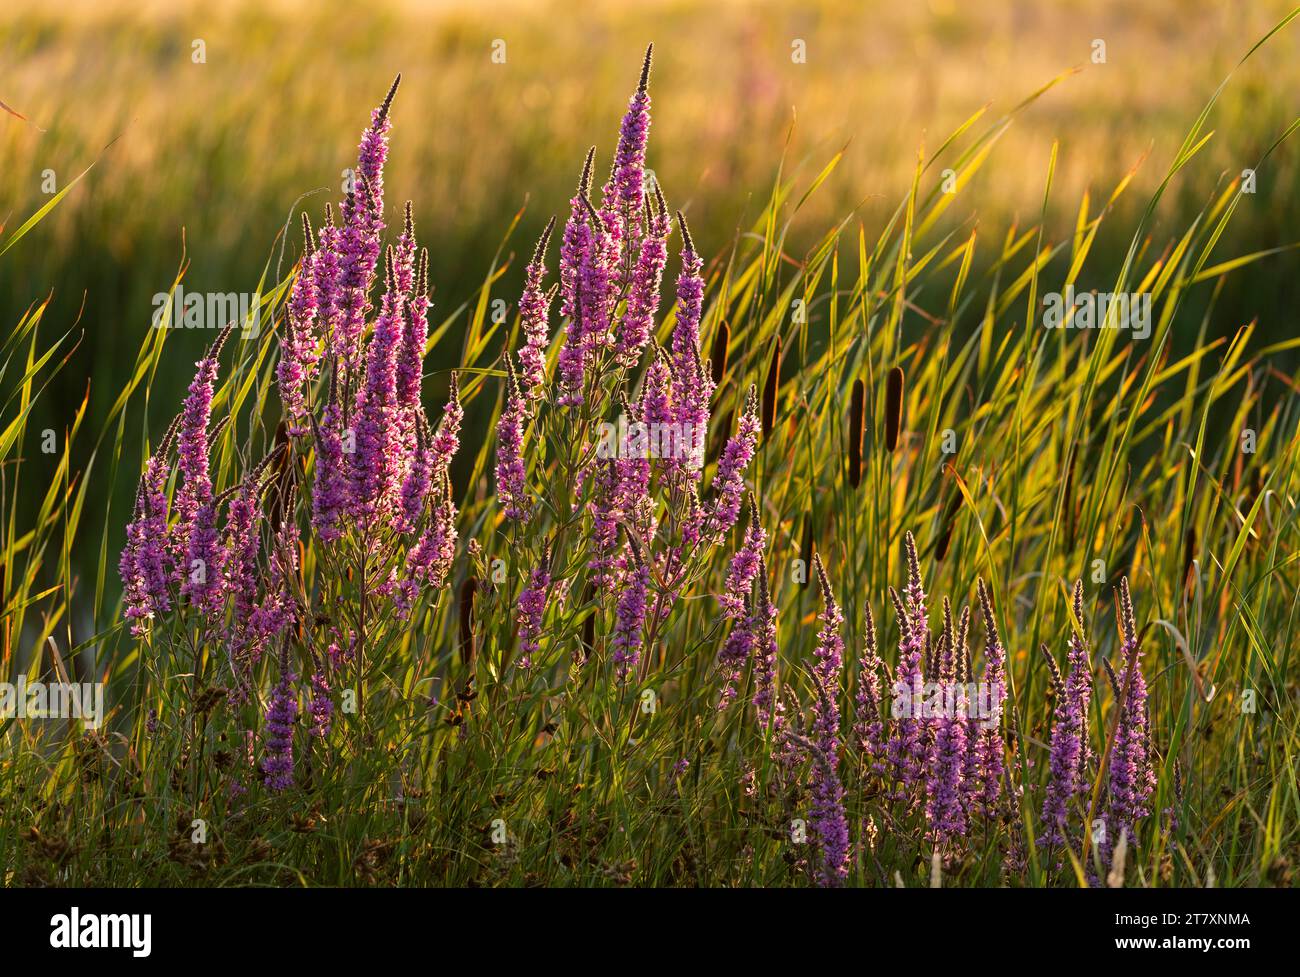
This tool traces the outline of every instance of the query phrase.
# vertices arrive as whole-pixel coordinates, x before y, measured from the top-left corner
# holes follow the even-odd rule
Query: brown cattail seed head
[[[865,407],[865,385],[860,378],[855,380],[852,387],[849,416],[848,475],[850,485],[855,489],[860,485],[862,470],[862,455]]]
[[[886,422],[885,441],[887,450],[892,453],[898,446],[903,414],[904,376],[902,369],[896,366],[890,370],[887,378],[886,399]]]
[[[779,334],[774,337],[767,375],[763,392],[761,425],[764,441],[768,438],[775,425],[777,406],[777,397],[780,380],[781,338]]]

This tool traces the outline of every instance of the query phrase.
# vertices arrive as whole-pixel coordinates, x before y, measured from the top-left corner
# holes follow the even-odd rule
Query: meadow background
[[[1288,673],[1296,623],[1294,512],[1262,515],[1262,487],[1289,501],[1298,477],[1295,431],[1297,143],[1275,148],[1251,196],[1231,186],[1295,120],[1300,34],[1291,24],[1236,72],[1202,126],[1213,135],[1143,216],[1203,106],[1243,55],[1289,11],[1287,3],[1115,2],[381,4],[70,2],[53,9],[19,0],[0,10],[0,215],[7,234],[51,200],[41,185],[52,169],[59,189],[94,167],[0,263],[0,320],[15,325],[42,299],[40,349],[70,328],[76,348],[35,399],[12,454],[22,455],[22,488],[4,487],[6,561],[22,553],[32,579],[0,578],[9,620],[3,662],[17,665],[55,629],[77,648],[115,621],[117,555],[144,434],[155,440],[174,412],[211,331],[173,331],[164,352],[144,349],[155,296],[182,275],[187,292],[245,292],[282,282],[299,254],[296,235],[282,253],[276,235],[337,198],[363,122],[398,70],[404,74],[386,180],[390,214],[408,197],[430,257],[435,321],[455,320],[427,361],[426,401],[442,401],[448,367],[462,364],[464,327],[481,337],[485,294],[515,302],[531,245],[550,216],[563,214],[589,144],[607,158],[646,41],[656,41],[650,164],[711,264],[709,336],[724,318],[734,325],[732,366],[716,415],[730,425],[747,381],[761,381],[772,337],[786,337],[780,419],[755,483],[773,509],[776,552],[833,554],[855,646],[863,602],[883,612],[903,528],[919,529],[926,558],[948,551],[938,581],[965,588],[994,562],[996,604],[1026,629],[1014,648],[1026,742],[1042,747],[1050,721],[1037,639],[1065,633],[1064,605],[1054,586],[1104,555],[1107,581],[1088,592],[1099,651],[1115,652],[1110,588],[1131,571],[1148,622],[1177,623],[1150,636],[1160,687],[1161,805],[1170,801],[1176,753],[1186,758],[1196,814],[1179,861],[1150,847],[1145,877],[1199,885],[1211,863],[1225,882],[1291,884],[1297,841],[1295,682]],[[1044,343],[1023,321],[1034,250],[1057,249],[1041,268],[1043,292],[1066,280],[1103,291],[1115,282],[1138,226],[1142,255],[1126,282],[1151,286],[1158,257],[1186,240],[1152,288],[1169,314],[1150,345],[1113,337]],[[1061,81],[1018,113],[946,209],[933,205],[939,166],[927,171],[912,198],[926,225],[913,255],[897,216],[918,164],[986,103],[991,109],[961,147],[1053,79]],[[495,802],[489,784],[528,783],[532,729],[507,750],[457,761],[476,786],[423,846],[450,851]],[[673,822],[651,819],[631,792],[617,797],[620,815],[659,843],[639,879],[730,881],[731,867],[681,868]],[[843,486],[839,457],[848,387],[863,372],[868,385],[869,474],[856,498]],[[327,882],[352,879],[360,835],[333,851],[291,831],[275,855]],[[880,452],[882,372],[897,361],[908,373],[907,458]],[[466,463],[483,472],[499,393],[485,382],[470,407]],[[790,659],[807,656],[816,595],[787,588]],[[947,426],[963,437],[955,467],[977,488],[965,502],[928,452]],[[424,639],[421,663],[450,668],[454,612],[447,601]],[[738,771],[709,767],[690,813],[721,810]],[[1253,682],[1285,723],[1242,718],[1232,695]],[[119,634],[96,650],[121,686],[133,661]],[[669,730],[692,730],[710,721],[708,696],[690,695]],[[456,487],[476,518],[494,518],[487,478]],[[37,454],[41,430],[83,427],[69,454]],[[79,768],[66,764],[46,792],[80,803]],[[1268,446],[1257,460],[1236,451],[1236,431],[1253,423]],[[887,325],[847,352],[826,334],[857,335],[858,315]],[[1224,276],[1182,277],[1238,257],[1277,250]],[[117,423],[112,409],[139,362],[149,369]],[[810,298],[810,328],[792,328],[785,317],[793,294]],[[103,879],[92,848],[80,848],[71,878]],[[500,345],[496,334],[462,365],[490,370]],[[370,811],[371,795],[338,791],[335,810]],[[654,763],[686,755],[674,732],[655,744]],[[29,753],[12,779],[41,784],[45,769]],[[232,862],[270,860],[251,833]],[[28,823],[12,804],[0,838],[17,838]],[[87,814],[53,807],[45,824],[84,824]],[[84,803],[119,817],[118,797],[107,790]],[[1207,573],[1206,594],[1185,585],[1193,557]],[[800,197],[841,149],[840,162],[809,198]],[[134,879],[124,847],[108,878]],[[100,449],[87,492],[75,472]],[[163,804],[149,811],[150,829],[170,830]],[[1204,703],[1193,697],[1219,682],[1232,691]],[[879,260],[863,273],[859,234]],[[1095,38],[1106,42],[1106,64],[1090,63]],[[488,880],[530,881],[512,866]],[[495,40],[506,42],[506,64],[491,61]],[[543,802],[521,788],[520,810]]]
[[[296,203],[314,211],[340,196],[341,171],[354,157],[358,121],[398,70],[405,77],[387,191],[392,201],[413,200],[430,251],[435,303],[444,314],[473,296],[516,213],[523,212],[506,253],[527,252],[549,216],[563,212],[586,147],[606,139],[622,112],[622,99],[599,96],[627,89],[646,41],[657,40],[654,135],[649,163],[691,221],[703,255],[717,254],[760,213],[789,139],[787,169],[802,164],[811,177],[842,147],[846,157],[792,226],[786,250],[795,256],[851,211],[874,235],[907,190],[919,147],[931,150],[982,105],[1001,115],[1064,70],[1082,68],[1022,114],[944,219],[993,240],[1038,218],[1053,139],[1060,150],[1046,233],[1069,234],[1083,191],[1102,197],[1145,156],[1134,182],[1100,232],[1093,253],[1109,268],[1128,246],[1127,227],[1161,177],[1195,115],[1232,65],[1289,9],[1285,0],[1157,0],[1136,5],[1112,0],[867,2],[496,2],[155,2],[10,0],[0,11],[0,99],[31,121],[0,117],[0,218],[11,228],[48,201],[42,174],[53,169],[59,189],[93,163],[95,167],[39,228],[39,237],[8,255],[0,284],[0,321],[13,323],[31,303],[53,293],[47,322],[72,324],[80,314],[85,333],[73,369],[63,371],[49,404],[74,405],[91,377],[90,421],[107,411],[153,312],[152,296],[169,289],[183,263],[189,291],[252,292]],[[1172,185],[1150,230],[1158,244],[1205,204],[1220,177],[1252,164],[1294,116],[1294,93],[1300,80],[1300,33],[1286,30],[1242,68],[1207,122],[1217,132],[1191,174]],[[1221,245],[1226,254],[1284,245],[1299,216],[1294,146],[1285,145]],[[1259,316],[1262,340],[1286,333],[1296,297],[1295,279],[1266,262],[1229,279],[1217,305],[1216,334]],[[179,334],[171,339],[177,363],[192,363],[210,337]],[[158,400],[170,404],[188,379],[182,369],[158,379]],[[517,296],[522,261],[507,266],[500,294]],[[1089,62],[1094,38],[1106,40],[1107,63]],[[506,41],[507,64],[491,62],[492,42]],[[191,63],[193,39],[206,43],[206,64]],[[792,63],[793,40],[806,41],[807,63]]]

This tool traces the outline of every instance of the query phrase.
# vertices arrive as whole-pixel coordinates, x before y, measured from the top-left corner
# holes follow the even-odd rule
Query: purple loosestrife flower
[[[315,480],[312,500],[313,508],[312,525],[322,542],[332,542],[342,534],[341,517],[347,505],[349,481],[347,460],[350,456],[346,449],[354,446],[354,436],[350,430],[343,430],[341,414],[333,391],[318,425],[312,417],[316,447]]]
[[[517,606],[517,616],[521,655],[519,667],[525,669],[532,668],[532,656],[540,649],[539,638],[542,632],[547,599],[551,586],[550,563],[551,554],[548,546],[543,552],[541,560],[532,572],[527,587],[521,592]]]
[[[677,283],[677,312],[671,339],[671,350],[674,382],[673,399],[681,429],[691,437],[693,449],[685,467],[697,477],[702,464],[709,417],[709,404],[713,389],[711,377],[702,366],[700,352],[700,327],[705,283],[701,275],[702,262],[696,251],[684,218],[679,212],[677,216],[684,242],[681,257],[682,264]]]
[[[368,350],[365,383],[358,392],[356,406],[356,451],[351,470],[351,514],[366,526],[385,515],[397,478],[396,462],[399,452],[396,421],[396,358],[401,330],[401,299],[397,291],[393,253],[390,249],[387,256],[386,291]]]
[[[417,241],[414,225],[412,202],[408,200],[405,204],[403,230],[397,242],[395,266],[398,291],[404,296],[410,297],[415,284],[417,249]]]
[[[597,228],[593,227],[594,214],[588,198],[595,148],[588,153],[577,193],[571,200],[571,213],[564,229],[560,255],[561,315],[569,319],[569,325],[558,357],[559,403],[566,406],[577,406],[583,403],[583,390],[593,338],[591,333],[597,329],[601,312],[607,301],[607,282],[601,277],[604,258]]]
[[[1066,843],[1069,837],[1068,822],[1070,805],[1076,798],[1086,800],[1088,793],[1086,770],[1088,759],[1088,711],[1091,692],[1091,678],[1087,647],[1082,631],[1083,590],[1081,581],[1076,584],[1074,595],[1074,617],[1077,624],[1072,630],[1067,661],[1068,677],[1058,688],[1050,743],[1049,776],[1042,812],[1044,832],[1038,843],[1050,849]],[[1050,657],[1050,652],[1044,647],[1044,653]]]
[[[412,532],[416,530],[423,515],[425,504],[432,482],[432,451],[428,444],[427,422],[420,413],[416,434],[416,446],[402,486],[397,526],[399,532]]]
[[[146,628],[145,622],[171,610],[171,600],[168,588],[172,561],[168,540],[167,498],[165,492],[167,472],[163,459],[170,438],[166,438],[155,454],[147,462],[137,493],[134,519],[127,526],[127,543],[121,554],[119,567],[124,587],[125,616],[131,623],[132,635],[141,636]]]
[[[437,590],[446,586],[454,557],[457,538],[455,522],[457,512],[450,496],[450,485],[444,475],[439,493],[441,501],[437,503],[421,538],[407,554],[405,574],[394,593],[394,602],[401,617],[406,619],[424,587]]]
[[[202,504],[191,522],[189,540],[184,563],[185,577],[181,592],[192,604],[210,616],[214,616],[223,608],[225,595],[222,580],[226,555],[216,524],[216,505],[210,498]]]
[[[839,717],[838,701],[841,685],[841,674],[843,666],[843,640],[841,634],[843,618],[830,587],[829,581],[819,554],[814,554],[814,566],[822,592],[824,608],[820,617],[823,623],[818,635],[818,643],[815,649],[813,671],[817,678],[819,687],[825,692],[825,702],[820,699],[814,704],[813,733],[825,747],[835,746],[834,754],[838,753]]]
[[[447,474],[452,459],[459,447],[459,434],[464,415],[463,407],[460,402],[458,374],[454,371],[450,374],[448,400],[444,406],[443,415],[438,428],[431,442],[431,477],[437,479]]]
[[[985,697],[984,703],[991,714],[982,718],[969,745],[967,782],[970,808],[991,815],[997,810],[1001,796],[1004,767],[1004,748],[1001,727],[1002,712],[1006,700],[1005,653],[997,630],[991,595],[981,579],[978,583],[979,597],[986,633],[984,683]]]
[[[260,544],[259,524],[261,517],[260,494],[258,482],[261,472],[256,470],[241,486],[229,504],[227,520],[228,543],[225,585],[228,593],[233,597],[234,623],[237,629],[243,628],[249,620],[254,608],[258,586],[258,559]]]
[[[895,606],[900,632],[900,641],[894,693],[896,706],[907,703],[900,716],[896,710],[887,750],[895,780],[904,795],[920,783],[925,760],[926,740],[918,702],[923,681],[921,663],[928,641],[928,628],[924,593],[914,539],[909,531],[905,538],[909,577],[905,599],[900,599],[891,587],[891,598]]]
[[[644,165],[650,125],[650,100],[648,88],[653,49],[651,44],[647,49],[637,90],[631,98],[621,124],[611,175],[602,192],[602,212],[614,238],[630,252],[639,233],[639,219],[644,197]]]
[[[628,538],[632,565],[621,586],[616,606],[611,659],[615,665],[620,682],[624,681],[640,661],[650,579],[649,554],[643,554],[630,532]]]
[[[744,666],[752,657],[756,642],[755,630],[758,618],[751,599],[751,613],[743,617],[737,617],[728,636],[719,652],[718,661],[723,673],[723,681],[718,710],[725,710],[737,696],[737,689]]]
[[[1149,735],[1147,711],[1147,686],[1141,670],[1141,651],[1127,578],[1122,578],[1120,589],[1122,636],[1120,655],[1123,666],[1117,680],[1120,715],[1110,759],[1110,822],[1107,826],[1107,861],[1110,846],[1122,830],[1126,830],[1131,844],[1136,844],[1135,827],[1137,820],[1150,814],[1150,799],[1155,787],[1155,778],[1149,754]]]
[[[496,475],[498,496],[506,518],[526,523],[530,515],[531,505],[527,492],[526,479],[527,472],[523,449],[524,432],[527,423],[526,402],[520,391],[513,367],[507,357],[507,401],[497,424],[497,452]]]
[[[314,305],[321,332],[325,339],[326,351],[330,349],[333,330],[337,323],[340,298],[340,284],[341,266],[339,254],[340,242],[340,232],[333,222],[333,210],[331,205],[326,203],[326,219],[318,234],[318,246],[313,256],[311,278],[316,290]]]
[[[741,546],[732,558],[727,575],[725,589],[720,598],[725,617],[736,618],[744,612],[745,602],[752,588],[752,582],[760,567],[766,539],[766,534],[761,524],[756,498],[750,494],[750,521]]]
[[[392,126],[390,109],[401,81],[401,75],[397,74],[383,102],[372,112],[371,125],[364,131],[358,150],[358,180],[366,190],[375,211],[382,216],[383,204],[383,168],[388,154],[388,136]]]
[[[1086,635],[1083,629],[1084,593],[1082,581],[1078,580],[1075,585],[1072,604],[1074,622],[1067,653],[1067,670],[1066,692],[1079,719],[1080,745],[1078,780],[1080,797],[1088,794],[1088,768],[1092,765],[1093,756],[1091,748],[1089,718],[1092,690],[1092,668]]]
[[[318,361],[318,339],[314,328],[317,305],[317,286],[314,279],[315,252],[310,221],[303,213],[304,253],[288,304],[288,314],[277,367],[277,379],[290,434],[299,437],[310,429],[303,421],[306,410],[302,386],[312,380]]]
[[[312,718],[310,734],[323,740],[328,736],[331,729],[334,706],[331,695],[331,690],[324,672],[318,670],[312,674],[311,682],[312,692],[309,705],[309,712]]]
[[[760,554],[760,563],[756,576],[758,583],[758,595],[755,605],[753,629],[755,634],[755,688],[753,702],[759,725],[765,732],[771,730],[774,744],[781,742],[787,724],[778,688],[777,610],[771,602],[765,560]]]
[[[654,507],[650,496],[651,474],[649,430],[645,420],[645,404],[636,412],[624,401],[624,413],[630,420],[617,457],[614,463],[618,478],[615,500],[616,509],[641,542],[648,546],[654,534]]]
[[[545,378],[545,361],[547,347],[549,343],[548,322],[551,293],[543,288],[546,249],[556,222],[552,216],[538,243],[525,273],[525,285],[519,304],[524,343],[518,353],[520,369],[520,385],[525,395],[530,401],[540,397]]]
[[[298,697],[294,685],[298,678],[289,670],[287,651],[281,657],[281,677],[272,694],[266,716],[265,733],[265,754],[261,765],[265,786],[272,790],[281,791],[292,787],[294,780],[293,734],[298,714]]]
[[[927,758],[926,781],[926,813],[932,839],[938,848],[946,848],[966,831],[967,823],[962,803],[962,781],[967,751],[965,714],[966,701],[961,686],[956,680],[956,663],[964,660],[970,615],[968,608],[963,611],[955,636],[951,628],[951,615],[946,613],[948,623],[940,643],[943,650],[939,680],[944,689],[944,707],[942,715],[932,718],[934,738]]]
[[[175,507],[179,515],[174,542],[182,559],[190,548],[190,536],[200,512],[214,498],[210,476],[208,434],[220,351],[233,328],[234,323],[227,325],[204,357],[196,364],[197,368],[183,405],[178,428],[178,459],[181,482],[177,492]],[[178,570],[184,572],[189,570],[189,562],[184,560]]]
[[[592,497],[589,506],[592,522],[592,529],[589,537],[591,554],[588,565],[592,585],[602,592],[608,591],[614,583],[614,554],[618,544],[619,512],[617,505],[619,480],[615,458],[597,458],[594,468]]]
[[[755,452],[760,426],[755,388],[751,387],[736,435],[728,439],[718,463],[712,486],[716,497],[705,528],[706,535],[720,536],[730,531],[737,518],[744,492],[744,473]]]
[[[638,455],[658,459],[667,464],[676,456],[681,447],[674,428],[671,401],[671,372],[661,348],[656,346],[655,355],[646,372],[640,403],[640,418],[645,426],[645,444],[635,445]]]
[[[395,388],[397,419],[404,454],[410,462],[413,458],[421,402],[423,363],[428,337],[427,311],[430,305],[427,293],[428,281],[428,252],[422,249],[419,256],[413,294],[404,304],[401,335],[395,363]]]
[[[380,242],[383,229],[383,168],[388,148],[388,133],[391,128],[390,107],[400,81],[399,74],[382,105],[373,111],[371,124],[363,134],[359,149],[355,186],[347,196],[343,206],[344,224],[339,233],[339,316],[333,349],[346,371],[351,372],[360,365],[360,342],[369,307],[369,293],[372,286],[381,249]]]
[[[855,698],[855,736],[870,775],[883,778],[885,771],[885,728],[881,711],[882,695],[881,679],[886,667],[877,652],[875,626],[870,604],[864,604],[865,629],[863,654],[859,660],[858,686]]]
[[[836,603],[820,555],[814,555],[814,564],[822,593],[824,605],[812,671],[818,695],[813,705],[812,741],[813,751],[812,804],[810,824],[818,838],[822,856],[818,879],[823,886],[839,886],[847,878],[849,855],[849,835],[843,804],[843,789],[838,772],[840,715],[838,703],[843,660],[842,615]]]
[[[248,650],[249,664],[256,665],[265,647],[273,644],[285,635],[297,620],[297,606],[293,591],[293,584],[298,575],[298,555],[299,533],[294,515],[295,501],[291,499],[286,503],[284,519],[276,535],[270,558],[269,582],[261,604],[253,611],[248,625],[252,640]]]
[[[650,338],[654,318],[659,306],[662,277],[667,261],[667,241],[672,227],[663,198],[656,185],[657,206],[649,220],[649,232],[642,240],[629,287],[626,310],[616,329],[615,350],[618,363],[627,367],[635,365]]]

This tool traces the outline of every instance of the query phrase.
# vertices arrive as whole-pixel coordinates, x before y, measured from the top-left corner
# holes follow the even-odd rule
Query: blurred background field
[[[1061,152],[1047,215],[1045,245],[1071,234],[1082,193],[1091,191],[1094,213],[1125,173],[1149,155],[1093,249],[1097,267],[1114,272],[1140,210],[1214,87],[1288,8],[1288,2],[930,0],[926,2],[526,2],[514,3],[152,2],[8,0],[0,11],[0,99],[28,120],[0,113],[0,218],[12,229],[49,200],[49,172],[60,189],[93,162],[90,173],[6,260],[0,283],[0,321],[15,323],[32,302],[54,295],[44,320],[60,333],[80,317],[85,339],[33,417],[33,429],[64,429],[91,378],[90,427],[108,411],[149,325],[155,293],[167,292],[184,260],[186,291],[252,292],[295,206],[319,215],[326,200],[336,200],[361,129],[396,72],[404,73],[387,184],[393,213],[409,197],[431,254],[437,318],[474,296],[516,212],[524,213],[503,257],[526,252],[549,216],[563,213],[587,146],[597,144],[604,167],[646,41],[657,41],[650,162],[674,206],[685,210],[705,254],[719,253],[761,211],[783,155],[810,179],[846,144],[845,161],[804,208],[785,245],[793,261],[835,221],[854,211],[872,239],[908,190],[920,146],[930,152],[985,102],[994,119],[1063,71],[1080,68],[1020,116],[944,220],[991,243],[1038,220],[1053,139]],[[1300,33],[1286,29],[1237,74],[1210,118],[1214,139],[1172,186],[1151,226],[1151,249],[1158,253],[1224,183],[1254,163],[1295,116]],[[1298,225],[1296,146],[1288,142],[1273,156],[1215,255],[1217,259],[1288,245]],[[1285,254],[1247,266],[1228,280],[1215,307],[1214,336],[1258,317],[1261,343],[1291,334],[1296,296],[1292,256]],[[165,424],[210,333],[181,331],[169,338],[168,370],[152,390],[154,434]],[[515,259],[493,293],[514,302],[521,269]],[[286,274],[299,251],[295,236],[279,270]],[[1106,63],[1091,63],[1096,38],[1106,42]],[[495,41],[504,41],[505,64],[493,63]],[[194,63],[194,41],[203,41],[205,62]]]

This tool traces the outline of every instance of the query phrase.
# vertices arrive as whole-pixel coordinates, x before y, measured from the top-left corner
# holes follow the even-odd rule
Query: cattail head
[[[865,385],[860,378],[854,381],[852,388],[849,416],[848,474],[850,484],[854,489],[860,485],[862,470],[862,454],[865,406]]]
[[[718,327],[715,332],[710,359],[712,384],[716,387],[720,384],[726,372],[730,334],[729,326],[725,320],[719,320]]]
[[[762,404],[762,432],[764,440],[768,438],[775,426],[777,409],[777,400],[780,381],[781,338],[778,333],[773,340],[766,379],[764,384]]]
[[[886,422],[885,441],[887,450],[892,453],[898,446],[904,407],[904,374],[901,367],[896,366],[890,370],[887,378],[885,418]]]
[[[473,614],[478,582],[474,576],[467,576],[459,590],[458,611],[459,637],[462,661],[466,667],[472,667],[476,652],[473,625]]]

